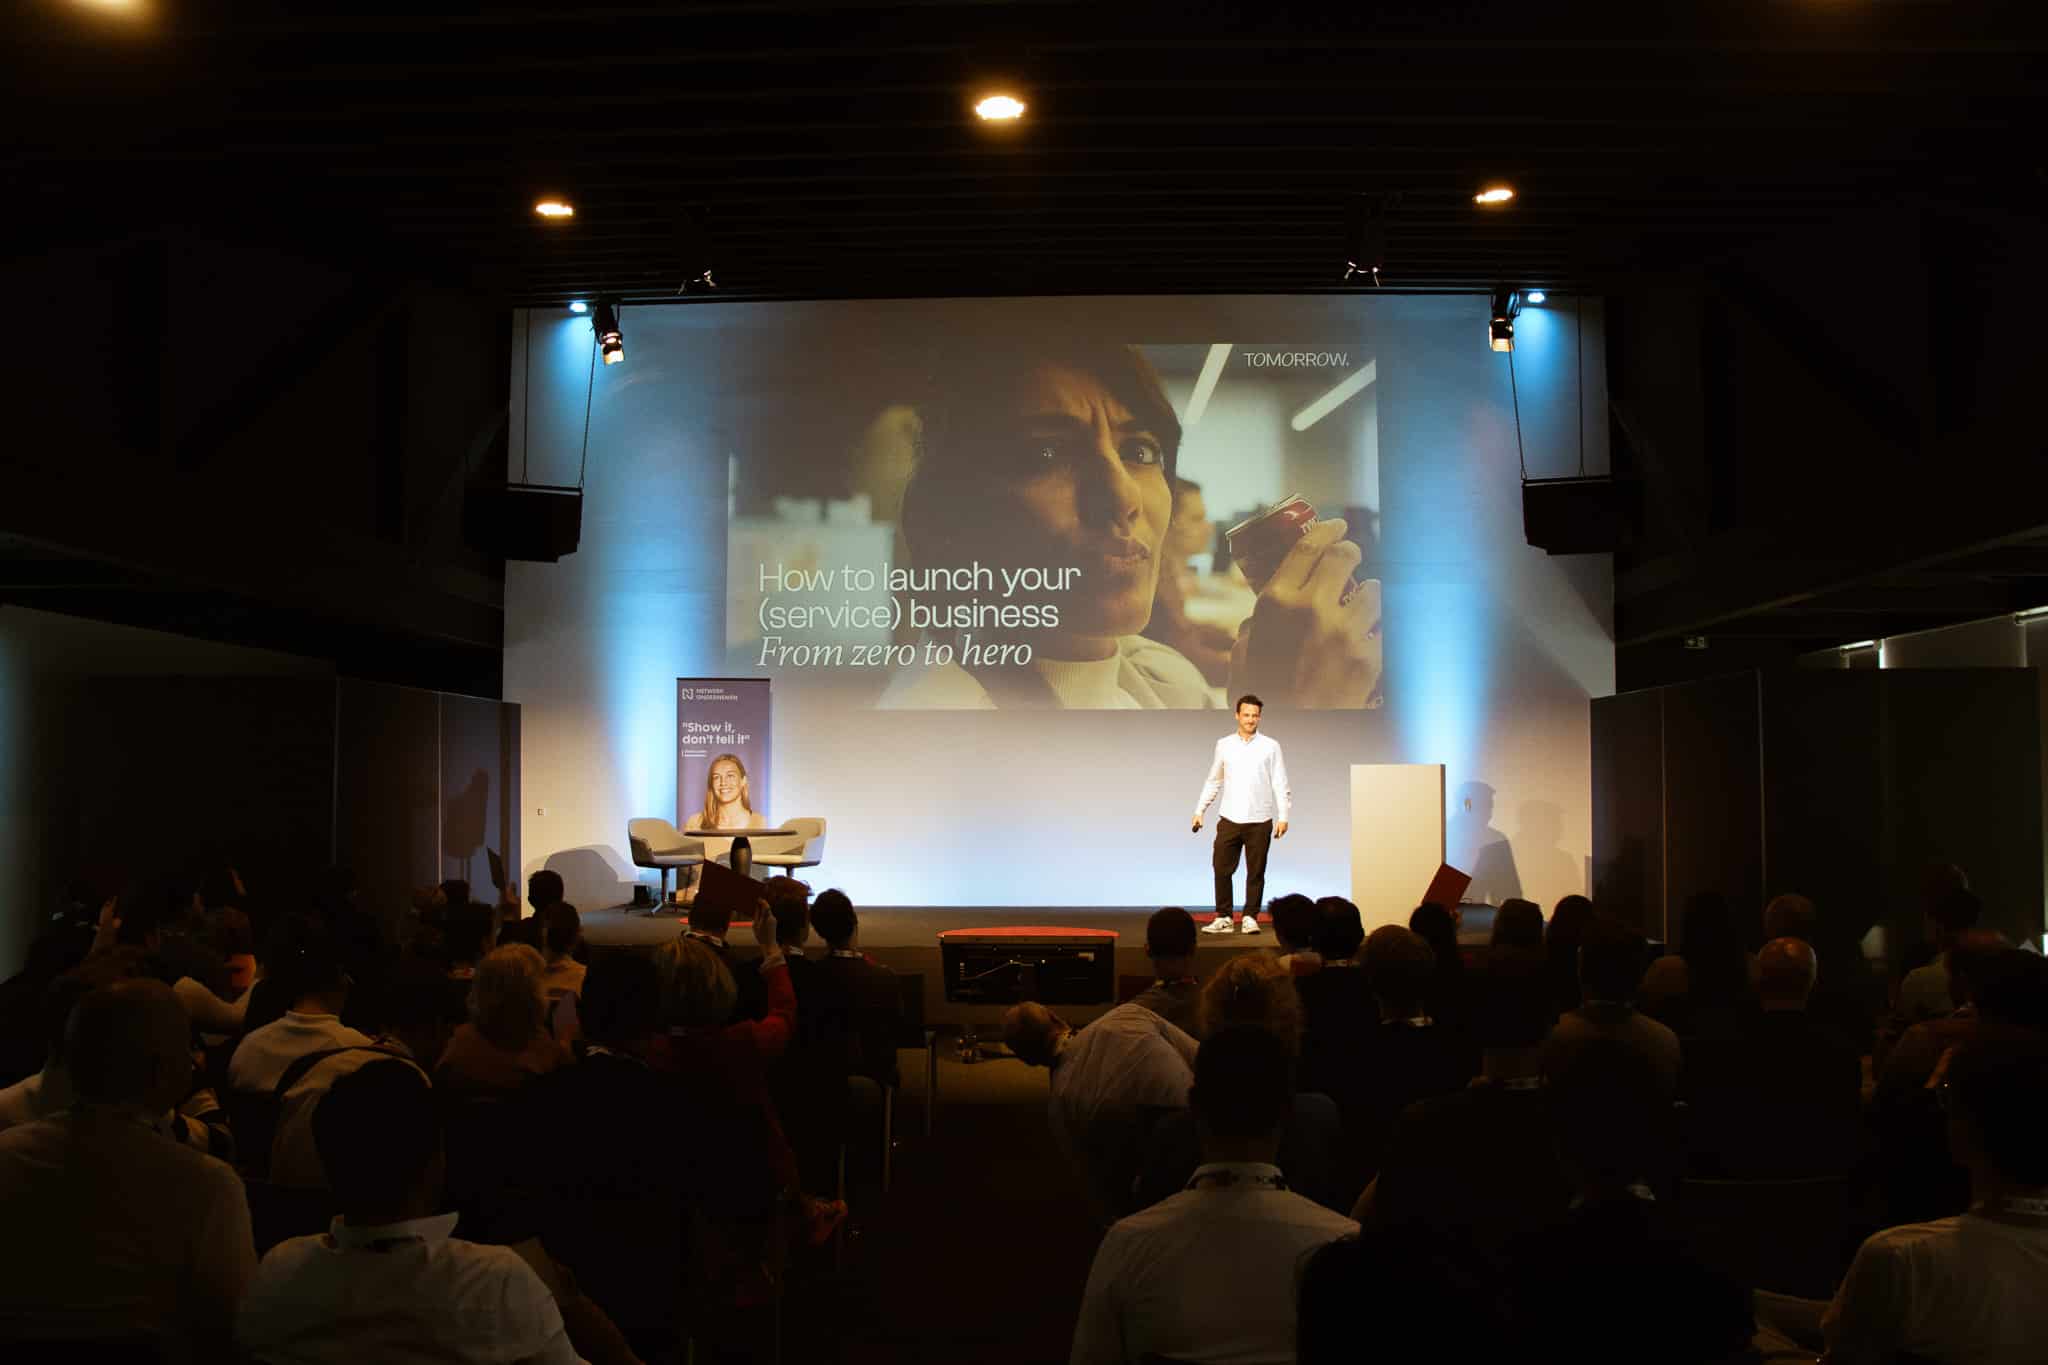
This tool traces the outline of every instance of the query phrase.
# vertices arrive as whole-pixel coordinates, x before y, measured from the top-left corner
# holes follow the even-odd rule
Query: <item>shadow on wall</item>
[[[616,850],[605,846],[585,846],[551,853],[541,866],[562,876],[567,901],[585,911],[615,907],[631,902],[639,878],[629,861]]]
[[[1497,905],[1506,899],[1522,896],[1522,882],[1518,873],[1514,849],[1503,832],[1492,827],[1496,791],[1483,782],[1466,782],[1456,790],[1446,831],[1447,858],[1452,866],[1470,872],[1473,880],[1466,899]]]
[[[1522,883],[1541,898],[1547,911],[1563,895],[1582,893],[1585,887],[1580,860],[1561,846],[1563,831],[1563,812],[1557,805],[1540,801],[1528,801],[1520,804],[1518,833],[1513,843],[1513,862],[1520,873]]]
[[[480,769],[473,772],[465,787],[448,798],[443,808],[441,845],[445,876],[458,876],[471,882],[472,886],[483,885],[474,865],[479,854],[490,854],[484,846],[487,825],[490,779],[486,772]],[[493,855],[488,860],[495,874],[493,884],[502,888],[502,866]]]

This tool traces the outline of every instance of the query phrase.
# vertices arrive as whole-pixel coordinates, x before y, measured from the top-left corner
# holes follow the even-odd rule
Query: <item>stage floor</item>
[[[1140,975],[1150,971],[1144,950],[1146,922],[1158,907],[860,907],[860,946],[877,961],[899,972],[918,972],[925,977],[926,1019],[951,1033],[970,1025],[985,1036],[994,1028],[1003,1010],[1000,1006],[950,1004],[943,999],[938,934],[950,929],[1047,926],[1111,930],[1119,934],[1114,964],[1117,975]],[[583,913],[581,922],[585,938],[594,948],[649,947],[674,938],[686,926],[685,912],[668,910],[653,916],[625,905]],[[1254,935],[1198,935],[1196,973],[1205,977],[1228,953],[1273,948],[1276,941],[1268,921],[1262,921],[1262,931]],[[1485,943],[1492,913],[1485,907],[1466,908],[1460,942]],[[1062,1007],[1061,1014],[1078,1025],[1108,1009],[1104,1007]],[[752,948],[750,928],[736,925],[730,941],[743,952]],[[806,949],[815,955],[823,949],[814,937]],[[1207,911],[1196,911],[1198,920],[1207,920]]]
[[[1119,936],[1119,955],[1128,948],[1142,956],[1146,923],[1158,907],[860,907],[860,946],[873,953],[918,948],[937,951],[938,934],[951,929],[1050,925],[1115,931]],[[676,911],[652,915],[625,905],[582,914],[584,937],[594,945],[615,946],[658,943],[676,935],[686,923],[686,912]],[[1198,935],[1198,950],[1213,949],[1219,952],[1248,947],[1270,947],[1273,942],[1269,921],[1262,919],[1262,932],[1255,935]],[[732,936],[736,947],[750,944],[749,928],[736,925]],[[1206,918],[1206,912],[1197,912],[1198,921]]]

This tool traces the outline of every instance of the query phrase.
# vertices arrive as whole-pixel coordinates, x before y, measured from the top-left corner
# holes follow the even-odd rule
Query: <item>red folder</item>
[[[1465,893],[1472,881],[1471,875],[1457,869],[1446,863],[1440,865],[1420,903],[1433,903],[1453,912],[1461,903]]]
[[[727,911],[731,918],[732,932],[736,935],[753,922],[760,901],[765,899],[766,891],[762,883],[752,878],[743,876],[716,862],[708,861],[701,866],[700,881],[695,900],[696,904],[719,907]]]

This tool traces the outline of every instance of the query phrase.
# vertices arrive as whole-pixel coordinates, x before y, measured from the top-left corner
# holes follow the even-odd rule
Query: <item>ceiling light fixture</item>
[[[572,314],[581,315],[588,314],[589,306],[587,302],[580,300],[569,302],[568,309]]]
[[[1015,121],[1021,119],[1027,108],[1024,102],[1007,93],[995,93],[983,97],[974,104],[974,111],[983,121]]]
[[[1515,191],[1510,187],[1503,185],[1488,186],[1474,196],[1474,203],[1484,206],[1495,206],[1505,204],[1515,198]]]
[[[1491,295],[1489,314],[1489,346],[1493,352],[1512,352],[1514,348],[1514,320],[1519,311],[1520,299],[1516,292],[1504,286],[1496,286]]]
[[[590,315],[592,328],[602,354],[603,361],[607,366],[621,362],[624,356],[622,331],[619,322],[619,300],[612,298],[597,299]]]
[[[1523,301],[1528,304],[1541,305],[1547,301],[1547,293],[1541,289],[1533,289],[1526,292],[1523,296]]]
[[[534,212],[540,217],[550,220],[561,220],[573,217],[575,213],[574,206],[560,199],[543,199],[534,204]]]

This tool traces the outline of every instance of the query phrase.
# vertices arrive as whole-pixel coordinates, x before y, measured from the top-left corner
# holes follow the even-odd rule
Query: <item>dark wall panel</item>
[[[496,701],[440,694],[439,771],[441,817],[440,852],[441,876],[467,878],[478,897],[501,886],[505,877],[517,878],[520,860],[509,836],[516,827],[516,793],[507,793],[507,773],[515,764],[516,730],[508,735],[504,718],[517,710]]]
[[[439,851],[439,705],[436,693],[347,679],[338,684],[337,801],[335,859],[355,871],[363,903],[393,918],[402,912],[410,890],[443,879]]]
[[[1762,825],[1757,676],[1736,674],[1662,690],[1664,747],[1664,816],[1666,831],[1666,925],[1675,932],[1685,899],[1702,892],[1720,892],[1744,916],[1752,915],[1762,902]]]
[[[1640,927],[1653,937],[1662,937],[1664,843],[1661,702],[1656,692],[1641,692],[1595,699],[1591,702],[1593,897],[1603,911]]]
[[[1845,917],[1858,932],[1882,916],[1887,884],[1882,836],[1885,789],[1882,695],[1887,675],[1877,670],[1771,672],[1763,676],[1764,827],[1765,895],[1796,892],[1812,897],[1829,914]]]
[[[1890,788],[1883,839],[1890,858],[1892,895],[1887,919],[1895,932],[1915,933],[1918,907],[1908,899],[1928,863],[1950,861],[1963,867],[1986,906],[1986,924],[2015,938],[2039,936],[2042,926],[2041,809],[2038,690],[2032,669],[1917,669],[1884,672]]]
[[[81,680],[71,685],[65,702],[65,746],[53,759],[57,809],[50,860],[111,888],[136,877],[191,877],[218,859],[236,867],[259,897],[302,882],[327,862],[333,815],[333,690],[326,680],[226,677],[124,677]]]

